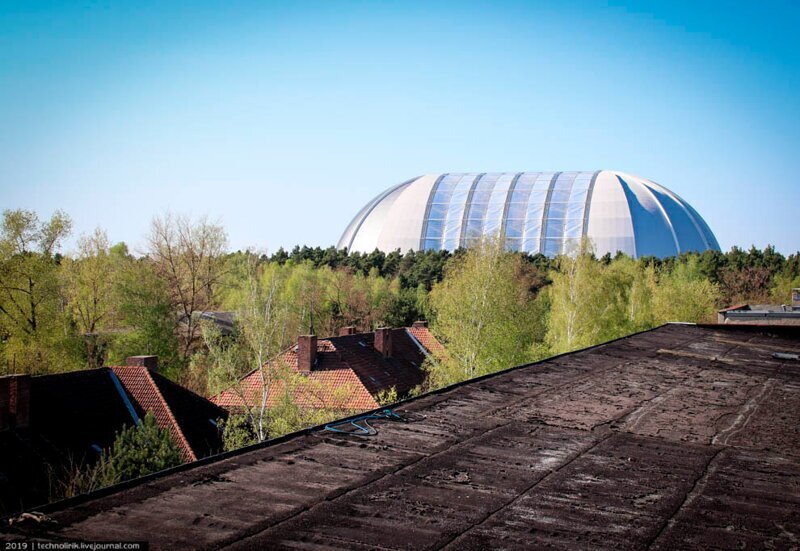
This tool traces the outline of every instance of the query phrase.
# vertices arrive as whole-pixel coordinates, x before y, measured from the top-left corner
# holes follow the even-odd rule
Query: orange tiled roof
[[[158,425],[168,430],[176,443],[184,460],[188,462],[197,460],[197,456],[188,442],[169,405],[164,398],[147,368],[139,366],[122,366],[118,367],[110,367],[127,391],[139,405],[142,410],[152,412]]]
[[[442,345],[433,335],[427,327],[410,327],[405,329],[414,336],[414,338],[431,353],[435,355],[443,354],[445,351]]]
[[[408,328],[392,329],[392,357],[384,358],[374,347],[374,333],[362,333],[317,340],[317,362],[307,379],[311,384],[293,390],[295,399],[300,406],[349,410],[368,410],[378,406],[375,396],[380,392],[394,387],[401,396],[423,382],[425,375],[421,368],[425,356],[431,349],[440,350],[441,346],[425,328],[412,334]],[[224,391],[211,400],[224,408],[240,408],[244,401],[250,405],[258,404],[262,397],[261,374],[257,371],[253,371],[242,379],[238,385]],[[275,362],[299,374],[296,345],[281,353]],[[274,406],[287,390],[282,382],[275,380],[267,394],[267,408]],[[417,344],[421,344],[428,350],[421,350]]]

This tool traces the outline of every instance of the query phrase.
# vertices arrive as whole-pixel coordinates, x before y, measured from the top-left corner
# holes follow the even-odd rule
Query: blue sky
[[[800,249],[800,224],[795,220],[800,202],[800,46],[795,27],[800,11],[793,3],[719,2],[330,2],[11,2],[0,0],[0,208],[32,208],[44,216],[61,207],[74,218],[77,234],[104,226],[112,240],[139,246],[152,216],[169,210],[218,220],[226,226],[233,248],[334,244],[356,211],[385,187],[429,172],[617,169],[653,179],[684,197],[705,217],[723,247],[775,244],[784,254]]]

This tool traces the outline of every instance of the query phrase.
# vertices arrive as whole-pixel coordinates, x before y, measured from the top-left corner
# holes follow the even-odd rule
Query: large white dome
[[[503,235],[510,249],[553,256],[565,252],[571,243],[577,243],[584,235],[591,240],[598,255],[621,251],[633,257],[647,256],[666,257],[689,251],[719,250],[718,242],[704,220],[689,204],[672,192],[650,180],[615,171],[587,172],[459,173],[420,176],[386,190],[361,209],[343,233],[337,247],[361,252],[402,250],[451,249],[468,246],[479,235]]]

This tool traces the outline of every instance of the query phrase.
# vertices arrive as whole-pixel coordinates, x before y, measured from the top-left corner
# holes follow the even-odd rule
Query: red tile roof
[[[774,351],[800,353],[800,328],[669,325],[612,342],[473,380],[413,399],[392,409],[405,422],[377,421],[370,439],[322,431],[304,432],[130,485],[52,506],[46,513],[53,521],[0,528],[0,541],[147,540],[153,549],[205,548],[272,549],[597,549],[789,549],[797,546],[800,493],[800,372],[794,361],[773,357]]]
[[[424,340],[411,336],[410,328],[392,329],[392,356],[387,358],[374,348],[375,333],[364,333],[319,339],[317,343],[317,362],[308,377],[309,385],[301,385],[293,391],[300,406],[346,410],[365,410],[377,407],[376,394],[394,387],[400,395],[407,394],[410,390],[423,382],[425,375],[421,367],[426,356],[432,348],[441,349],[441,344],[424,328],[414,329]],[[211,400],[227,409],[241,407],[243,398],[248,404],[257,404],[262,398],[260,372],[253,371],[242,379],[240,384],[224,391]],[[299,373],[297,358],[297,347],[293,346],[281,354],[276,362],[287,367],[295,373]],[[277,380],[269,390],[267,401],[268,408],[276,404],[286,390],[284,384]]]
[[[444,354],[445,350],[443,346],[433,335],[427,327],[410,327],[406,329],[422,346],[426,348],[428,352],[435,355]]]
[[[144,367],[105,367],[50,375],[30,377],[30,422],[28,426],[0,431],[0,477],[11,481],[0,484],[0,516],[19,509],[45,502],[52,494],[53,475],[59,478],[73,471],[76,466],[91,465],[100,457],[101,450],[110,448],[122,427],[134,425],[148,411],[152,411],[159,425],[171,433],[184,460],[189,461],[215,454],[222,450],[223,442],[215,421],[228,415],[223,408]]]
[[[192,449],[174,415],[153,379],[150,370],[144,367],[119,366],[111,368],[127,391],[145,412],[152,412],[159,426],[168,430],[176,443],[185,461],[197,461],[197,456]]]

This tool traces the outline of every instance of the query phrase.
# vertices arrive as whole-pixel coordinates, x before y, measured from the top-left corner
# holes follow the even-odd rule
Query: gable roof
[[[181,427],[164,397],[159,387],[154,380],[154,375],[146,368],[138,366],[116,366],[110,368],[120,381],[134,402],[137,411],[141,415],[152,412],[158,426],[169,431],[172,438],[179,450],[184,461],[194,461],[198,458],[185,436]]]
[[[4,453],[0,453],[0,510],[12,510],[44,502],[51,492],[49,476],[95,462],[102,450],[110,448],[122,427],[133,425],[150,410],[159,426],[170,432],[184,461],[188,462],[222,451],[221,435],[212,422],[227,416],[227,412],[222,408],[144,367],[104,367],[94,369],[30,377],[30,422],[27,428],[0,430],[0,445]]]
[[[358,411],[375,408],[378,404],[375,398],[379,392],[394,388],[401,397],[423,382],[425,377],[422,364],[430,349],[421,344],[410,332],[410,328],[391,328],[392,356],[387,358],[375,349],[375,333],[360,333],[317,340],[317,362],[308,377],[309,384],[293,390],[297,403],[305,407],[330,407],[334,409]],[[224,391],[211,399],[217,404],[230,409],[242,406],[244,400],[251,404],[258,403],[261,398],[261,374],[257,371],[253,371],[242,379],[238,386]],[[298,373],[297,345],[294,345],[282,353],[274,362]],[[274,406],[286,390],[281,381],[276,380],[268,394],[267,408]],[[440,345],[425,327],[420,335],[428,334],[424,338],[429,346]]]
[[[377,435],[367,438],[325,432],[320,427],[111,490],[43,509],[57,524],[1,536],[9,539],[23,534],[51,540],[148,540],[153,548],[280,548],[315,547],[332,549],[403,548],[613,548],[699,549],[749,547],[788,548],[795,544],[800,486],[800,373],[797,362],[773,356],[773,351],[800,352],[800,332],[795,328],[754,328],[670,325],[647,332],[460,384],[398,404],[394,411],[407,422],[375,421]]]
[[[142,416],[148,412],[152,413],[160,427],[169,431],[180,452],[184,461],[193,461],[221,450],[222,445],[216,421],[227,416],[227,412],[223,408],[177,384],[156,372],[142,366],[112,366],[111,370],[117,376],[132,400],[138,414]]]

